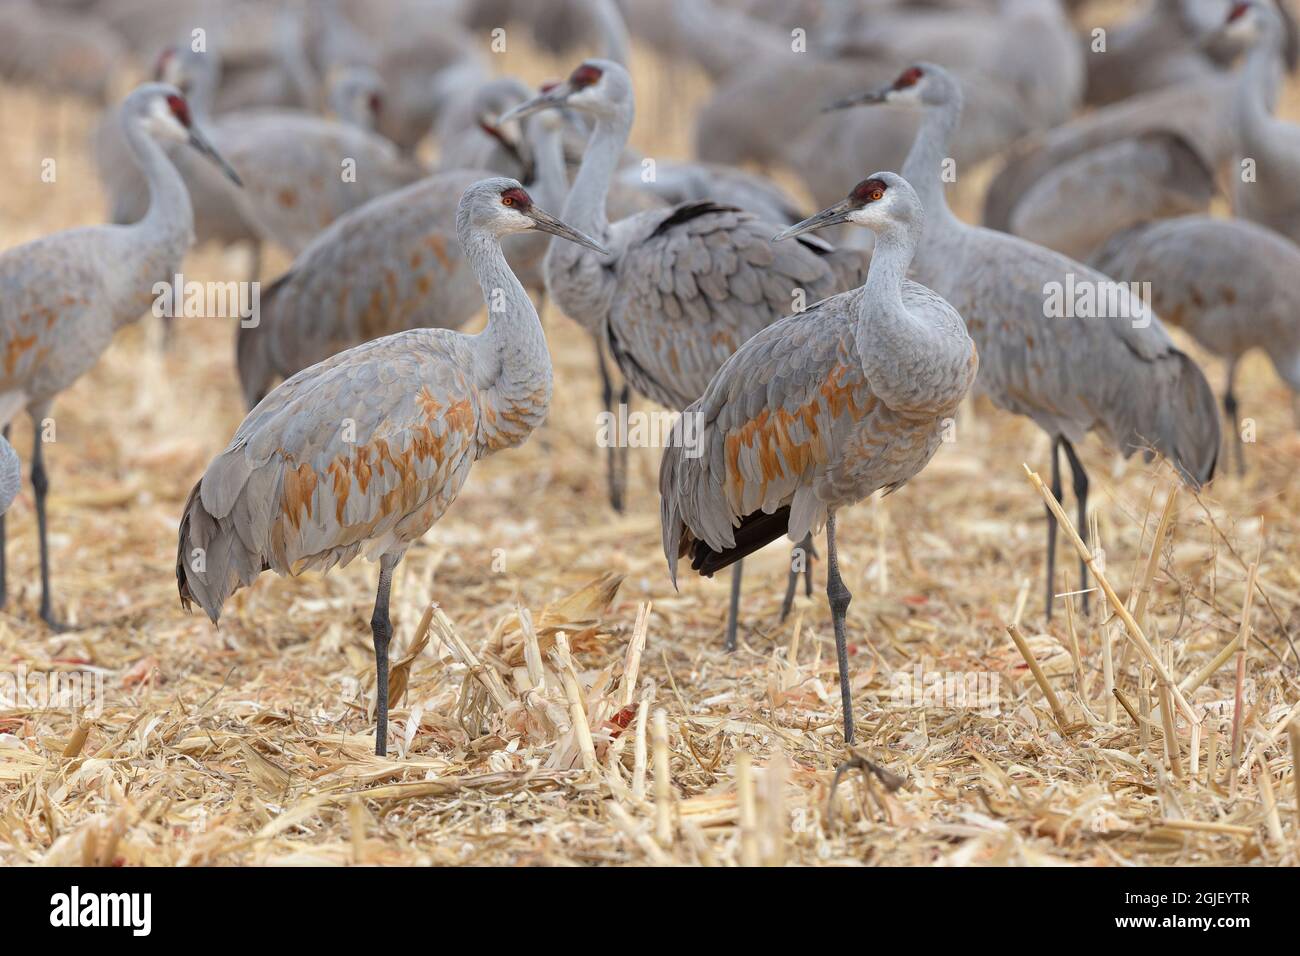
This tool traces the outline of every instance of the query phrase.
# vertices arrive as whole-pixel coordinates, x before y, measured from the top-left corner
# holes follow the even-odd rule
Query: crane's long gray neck
[[[926,382],[917,369],[947,353],[944,331],[910,312],[903,299],[903,283],[924,231],[922,216],[904,218],[877,236],[867,279],[859,299],[855,339],[863,370],[875,393],[887,406],[898,411],[924,404]]]
[[[118,326],[138,319],[152,299],[152,285],[157,282],[172,282],[193,239],[193,214],[189,193],[181,176],[160,145],[149,136],[139,121],[123,116],[124,135],[146,181],[149,195],[149,206],[145,216],[137,222],[109,234],[114,243],[109,293],[114,320]]]
[[[458,237],[482,290],[489,311],[486,329],[470,339],[478,360],[476,371],[479,386],[486,389],[495,414],[481,427],[488,452],[520,443],[547,416],[552,386],[552,369],[546,342],[536,310],[505,259],[499,240],[484,230],[458,223]]]
[[[542,121],[543,118],[535,118],[529,129],[529,138],[535,161],[535,177],[531,187],[532,196],[544,210],[557,210],[564,203],[569,185],[563,143],[563,130],[560,125]]]
[[[1244,140],[1249,141],[1265,133],[1269,125],[1281,82],[1283,37],[1280,30],[1271,30],[1267,35],[1260,38],[1247,54],[1238,76],[1234,99],[1238,135]]]
[[[613,0],[590,0],[590,10],[601,38],[602,54],[604,58],[617,62],[626,67],[629,63],[630,40],[624,18]]]
[[[580,167],[565,203],[563,217],[567,223],[600,241],[606,236],[609,223],[607,218],[606,203],[611,182],[629,137],[633,119],[633,110],[629,107],[616,116],[600,116],[596,121]]]
[[[960,94],[958,93],[946,103],[926,108],[916,137],[902,169],[902,175],[912,186],[920,198],[928,224],[943,226],[959,222],[947,205],[943,178],[944,162],[948,157],[948,144],[960,121],[962,106]]]

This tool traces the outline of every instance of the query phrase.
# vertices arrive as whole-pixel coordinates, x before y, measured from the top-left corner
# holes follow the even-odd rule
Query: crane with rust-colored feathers
[[[49,481],[44,462],[42,424],[57,396],[93,367],[110,345],[117,330],[147,313],[157,296],[155,284],[172,281],[193,238],[193,213],[185,184],[164,149],[163,143],[187,143],[219,164],[234,181],[239,180],[192,122],[187,102],[176,87],[153,83],[140,86],[125,98],[120,117],[127,143],[149,186],[149,206],[144,218],[130,225],[103,225],[62,231],[0,253],[0,352],[7,358],[0,369],[0,426],[7,430],[14,416],[25,408],[35,427],[31,474],[37,517],[42,595],[39,615],[48,625],[57,626],[51,598],[46,508]],[[4,566],[0,559],[0,607],[5,602]],[[3,528],[0,524],[0,554],[4,551]]]
[[[784,534],[797,541],[826,526],[827,594],[833,616],[846,743],[853,744],[854,726],[847,660],[846,615],[851,596],[839,572],[835,525],[837,511],[881,491],[893,492],[920,471],[939,449],[947,423],[975,379],[978,357],[960,315],[938,295],[905,277],[924,230],[924,213],[915,191],[902,177],[883,171],[860,183],[845,200],[778,235],[778,240],[846,221],[876,232],[875,254],[864,286],[832,297],[757,332],[723,364],[701,397],[685,410],[702,418],[703,454],[689,458],[680,447],[667,448],[660,468],[662,544],[675,585],[678,558],[690,556],[692,569],[707,577]]]
[[[537,313],[505,259],[500,242],[510,235],[538,229],[603,251],[597,243],[539,209],[516,180],[492,177],[469,186],[457,207],[457,235],[490,308],[487,328],[473,336],[442,329],[415,329],[367,342],[301,371],[277,387],[252,410],[191,492],[181,519],[176,569],[179,594],[185,608],[196,602],[216,624],[228,597],[269,569],[284,576],[346,564],[360,555],[380,563],[378,586],[371,626],[376,658],[376,754],[386,754],[388,705],[389,590],[392,572],[410,546],[438,521],[463,485],[475,460],[522,443],[547,415],[552,391],[551,363]],[[355,436],[344,428],[345,418],[354,424]]]
[[[962,223],[948,207],[943,188],[949,137],[962,116],[962,93],[958,81],[941,66],[919,62],[903,71],[892,84],[837,104],[886,103],[922,110],[922,124],[902,171],[927,207],[926,231],[912,265],[912,277],[945,297],[963,316],[981,355],[978,387],[1003,409],[1029,417],[1052,439],[1052,492],[1061,499],[1059,455],[1063,449],[1073,472],[1081,535],[1086,533],[1088,477],[1073,447],[1093,430],[1125,458],[1140,450],[1149,459],[1156,451],[1166,457],[1190,486],[1198,487],[1214,475],[1221,432],[1213,393],[1196,363],[1176,346],[1158,319],[1125,285],[1117,287],[1118,314],[1092,317],[1048,314],[1048,288],[1068,283],[1102,289],[1115,285],[1108,277],[1060,254],[1017,237]],[[1048,510],[1047,613],[1050,618],[1054,594],[1056,520]]]
[[[699,398],[722,363],[751,335],[791,312],[801,291],[811,302],[860,283],[870,256],[858,250],[839,250],[814,238],[781,246],[770,238],[784,223],[765,223],[747,212],[706,200],[646,211],[610,224],[605,200],[632,126],[635,100],[628,71],[610,60],[585,60],[566,80],[515,108],[505,119],[548,109],[571,108],[590,116],[594,128],[564,208],[564,217],[611,248],[608,256],[567,249],[553,241],[544,262],[548,292],[564,313],[594,335],[601,366],[607,349],[628,383],[642,395],[678,411]],[[740,579],[739,566],[734,573],[726,639],[728,649],[735,647]],[[627,450],[610,449],[611,497],[617,508],[622,494],[616,462]],[[787,587],[786,612],[792,599],[797,567],[793,564]],[[612,409],[612,390],[607,381],[603,398]]]

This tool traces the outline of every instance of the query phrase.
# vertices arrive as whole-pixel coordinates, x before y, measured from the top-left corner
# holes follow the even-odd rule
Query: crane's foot
[[[56,617],[50,608],[43,608],[40,612],[40,617],[50,631],[57,633],[65,633],[74,629],[70,624]]]
[[[873,778],[879,782],[886,792],[892,793],[900,789],[906,783],[906,779],[871,761],[855,748],[849,745],[850,757],[838,765],[835,771],[828,796],[827,811],[828,826],[834,819],[834,800],[839,783],[844,775],[855,769],[863,771],[869,789]]]

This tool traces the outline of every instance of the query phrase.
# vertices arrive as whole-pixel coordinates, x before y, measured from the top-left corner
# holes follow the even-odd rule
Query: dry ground
[[[394,585],[395,659],[419,651],[398,674],[391,758],[373,757],[371,614],[375,567],[361,563],[324,577],[266,578],[233,599],[220,631],[178,607],[173,572],[178,514],[189,488],[241,419],[227,320],[183,320],[173,350],[160,354],[152,319],[124,331],[100,364],[57,403],[51,505],[57,604],[76,629],[55,635],[38,623],[33,499],[26,489],[9,514],[10,605],[0,617],[0,658],[9,669],[101,673],[108,701],[100,714],[17,707],[0,710],[0,862],[129,864],[814,862],[845,863],[1295,863],[1297,856],[1296,776],[1284,726],[1300,698],[1287,630],[1296,633],[1300,445],[1286,391],[1261,358],[1242,374],[1242,409],[1259,423],[1245,480],[1226,474],[1199,498],[1180,492],[1158,554],[1142,625],[1176,681],[1188,681],[1239,634],[1248,564],[1260,558],[1240,705],[1230,659],[1187,697],[1202,729],[1178,716],[1172,762],[1151,676],[1117,624],[1059,614],[1049,630],[1042,624],[1043,505],[1020,464],[1046,473],[1047,442],[1033,427],[980,404],[963,412],[955,442],[897,496],[844,514],[841,552],[849,587],[853,680],[864,752],[905,781],[895,793],[850,773],[828,818],[829,782],[844,754],[828,611],[819,590],[784,627],[776,621],[787,556],[775,546],[747,564],[741,649],[730,657],[720,651],[727,583],[690,579],[674,594],[659,547],[655,450],[634,450],[630,513],[616,518],[606,507],[601,453],[594,447],[597,389],[587,339],[556,313],[545,317],[557,372],[551,420],[524,448],[481,462],[452,510],[401,567]],[[0,89],[0,246],[101,219],[103,204],[82,141],[94,117],[84,107]],[[1125,599],[1144,571],[1173,482],[1168,469],[1117,460],[1091,441],[1085,449],[1108,576]],[[655,62],[638,53],[636,77],[643,99],[635,146],[659,156],[687,156],[690,107],[706,90],[699,78],[676,79],[674,110]],[[926,674],[976,675],[998,694],[992,709],[898,694],[919,665]],[[1017,618],[1064,711],[1061,728],[1005,627]],[[241,255],[205,248],[187,263],[190,279],[238,277]],[[540,80],[568,66],[514,52],[502,66]],[[1116,680],[1137,721],[1106,692],[1103,641],[1113,640]],[[1242,768],[1233,784],[1229,741],[1234,713],[1242,722]],[[59,158],[57,185],[38,180],[43,157]],[[416,642],[429,601],[445,614]],[[26,461],[31,429],[20,420],[13,439]],[[1075,582],[1075,562],[1063,547],[1061,582]]]

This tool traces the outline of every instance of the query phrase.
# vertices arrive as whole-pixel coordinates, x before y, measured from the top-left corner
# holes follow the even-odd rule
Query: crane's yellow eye
[[[876,189],[871,192],[870,197],[871,202],[878,201],[883,198],[884,193],[881,189]]]
[[[503,205],[508,206],[514,206],[514,201],[512,197],[506,196],[508,197],[503,197],[502,201]]]

